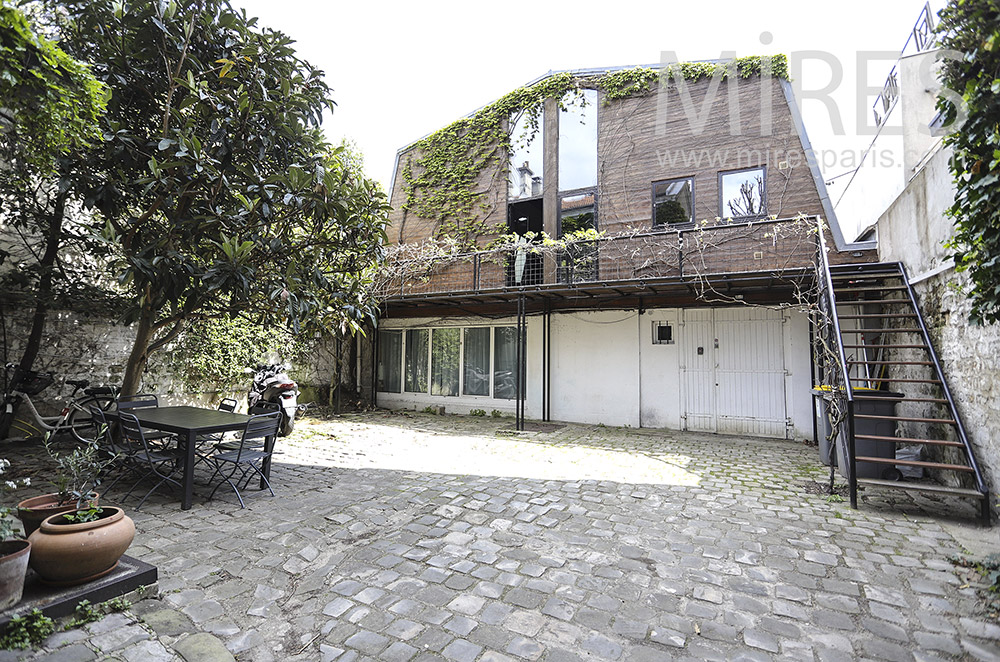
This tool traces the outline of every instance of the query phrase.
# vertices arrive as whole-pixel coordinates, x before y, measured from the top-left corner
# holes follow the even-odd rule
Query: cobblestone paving
[[[881,497],[856,511],[803,487],[826,479],[814,448],[792,442],[577,425],[518,435],[501,430],[510,420],[378,412],[325,421],[304,419],[272,469],[277,498],[253,490],[243,511],[230,491],[205,504],[203,487],[193,509],[183,513],[169,495],[153,497],[141,513],[131,510],[138,532],[130,554],[159,566],[161,599],[142,603],[114,631],[140,628],[147,636],[93,653],[98,636],[85,635],[40,659],[172,660],[185,633],[201,632],[243,661],[362,660],[479,662],[613,660],[642,662],[657,660],[1000,660],[1000,627],[982,615],[975,590],[962,582],[947,557],[963,551],[940,501],[918,501]],[[90,651],[90,657],[55,657],[72,645]]]

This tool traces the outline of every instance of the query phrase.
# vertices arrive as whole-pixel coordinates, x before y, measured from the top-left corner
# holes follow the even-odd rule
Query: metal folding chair
[[[273,497],[275,496],[268,479],[262,471],[262,465],[265,459],[271,456],[281,417],[278,412],[254,415],[248,422],[235,450],[225,450],[208,457],[216,467],[213,479],[217,473],[223,477],[209,496],[210,501],[218,489],[225,481],[234,490],[243,509],[245,505],[237,484],[254,475],[258,475]],[[234,483],[233,479],[239,470],[240,476]],[[232,465],[227,474],[226,465]]]
[[[136,507],[138,511],[148,497],[162,485],[182,487],[181,482],[173,477],[182,464],[184,453],[180,448],[155,448],[151,447],[135,415],[125,412],[120,412],[119,417],[123,443],[127,443],[136,450],[132,456],[137,466],[145,468],[146,472],[129,491],[125,496],[126,499],[131,493],[142,481],[151,476],[160,480],[145,494]]]
[[[154,394],[138,394],[129,396],[120,396],[117,401],[117,407],[119,412],[147,408],[154,408],[158,407],[158,396]],[[147,441],[160,441],[170,439],[174,437],[173,433],[145,428],[144,427],[143,432]]]

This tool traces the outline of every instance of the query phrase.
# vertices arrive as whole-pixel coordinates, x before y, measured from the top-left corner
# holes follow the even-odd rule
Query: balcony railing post
[[[857,489],[858,485],[856,472],[857,464],[856,459],[854,411],[854,400],[848,400],[847,405],[848,449],[850,496],[851,509],[857,509]]]
[[[684,272],[684,244],[683,231],[678,231],[677,239],[678,243],[678,266],[679,276],[683,278]]]

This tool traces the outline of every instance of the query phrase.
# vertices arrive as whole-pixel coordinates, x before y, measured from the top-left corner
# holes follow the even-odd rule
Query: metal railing
[[[814,218],[799,217],[699,226],[654,232],[637,232],[551,246],[532,244],[466,253],[442,255],[388,257],[379,293],[385,299],[404,297],[509,290],[546,285],[580,286],[588,283],[639,281],[751,272],[770,272],[778,274],[790,269],[811,269],[815,267]]]
[[[855,402],[846,355],[841,341],[842,335],[837,309],[822,222],[817,222],[816,265],[818,280],[817,306],[815,313],[814,351],[822,370],[821,385],[830,394],[820,396],[827,400],[824,413],[830,418],[831,430],[835,432],[831,447],[835,449],[835,442],[847,443],[848,474],[851,508],[857,508],[857,484],[855,446],[854,413]]]

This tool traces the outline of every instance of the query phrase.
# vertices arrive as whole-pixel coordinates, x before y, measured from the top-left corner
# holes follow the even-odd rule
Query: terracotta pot
[[[43,520],[54,514],[69,512],[77,509],[77,501],[72,499],[60,504],[58,492],[27,499],[20,502],[17,507],[17,517],[22,522],[25,537],[29,537],[39,526]],[[99,493],[94,492],[87,504],[99,505]]]
[[[10,540],[0,542],[0,611],[6,610],[17,604],[21,599],[31,546],[30,542],[25,540]]]
[[[29,537],[32,549],[30,564],[43,583],[58,586],[69,586],[84,583],[108,574],[116,567],[121,556],[129,547],[134,537],[135,529],[134,523],[120,508],[105,506],[97,521],[78,523],[67,523],[63,514],[52,515],[42,522],[38,530]]]

